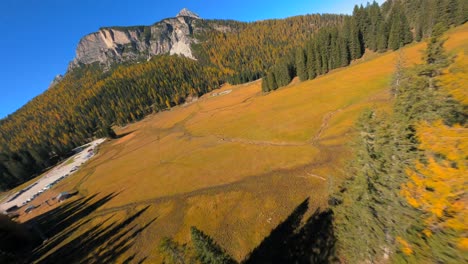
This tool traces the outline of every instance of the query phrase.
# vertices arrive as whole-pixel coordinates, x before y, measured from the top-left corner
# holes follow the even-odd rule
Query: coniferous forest
[[[321,29],[308,40],[305,45],[298,47],[289,53],[268,71],[262,84],[262,89],[265,93],[286,85],[297,75],[302,81],[313,79],[320,75],[325,74],[331,70],[349,65],[351,61],[361,58],[366,50],[377,52],[384,52],[388,50],[397,50],[407,44],[431,36],[435,25],[439,25],[442,29],[446,29],[450,26],[463,24],[466,20],[466,1],[386,1],[381,7],[375,2],[366,6],[355,6],[352,16],[345,17],[343,23],[335,26],[328,26]]]
[[[352,16],[334,15],[308,15],[279,20],[271,20],[249,23],[230,21],[215,21],[219,25],[224,25],[230,29],[224,32],[207,30],[197,37],[203,41],[192,46],[198,61],[172,56],[157,56],[150,61],[136,64],[116,65],[105,71],[98,65],[86,65],[69,72],[61,82],[33,100],[15,113],[0,121],[0,189],[6,189],[18,185],[67,156],[71,149],[88,141],[93,137],[106,136],[111,125],[121,125],[141,119],[147,114],[164,110],[181,103],[189,96],[198,96],[217,88],[224,82],[236,84],[264,78],[262,91],[270,91],[286,85],[297,75],[302,80],[312,79],[333,69],[348,65],[352,60],[359,59],[366,50],[380,51],[395,50],[414,40],[418,41],[431,35],[435,24],[441,25],[445,29],[452,25],[458,25],[467,21],[466,0],[440,0],[424,1],[413,0],[409,1],[387,1],[381,7],[375,2],[366,6],[356,6]],[[205,21],[209,28],[210,20]]]

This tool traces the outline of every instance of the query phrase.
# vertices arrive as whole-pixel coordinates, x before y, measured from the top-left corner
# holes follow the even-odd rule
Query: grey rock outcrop
[[[164,54],[178,54],[195,60],[190,44],[198,42],[194,36],[201,29],[197,27],[197,23],[202,20],[196,14],[184,8],[175,18],[169,18],[161,21],[150,26],[116,27],[101,28],[98,32],[92,33],[82,38],[79,42],[76,52],[76,56],[69,66],[69,70],[84,64],[98,63],[102,66],[107,67],[114,63],[147,59],[151,58],[152,56]]]
[[[54,86],[60,82],[64,77],[63,75],[59,74],[55,76],[53,80],[49,86],[49,88],[53,87]]]
[[[186,8],[183,8],[177,15],[177,17],[183,16],[190,17],[198,19],[200,19],[199,15],[191,11]]]

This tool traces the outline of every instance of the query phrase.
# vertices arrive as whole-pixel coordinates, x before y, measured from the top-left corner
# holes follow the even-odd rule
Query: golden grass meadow
[[[131,240],[127,240],[130,246],[118,262],[122,262],[130,257],[137,259],[145,258],[149,263],[159,263],[158,244],[163,237],[170,236],[183,243],[190,240],[189,228],[195,226],[211,236],[236,259],[242,259],[305,199],[310,196],[310,212],[327,206],[327,197],[332,185],[336,186],[343,181],[346,162],[350,157],[349,143],[353,137],[353,124],[365,108],[391,109],[390,83],[397,56],[404,56],[408,66],[420,62],[425,43],[411,45],[398,52],[368,55],[348,67],[336,70],[316,79],[304,82],[295,82],[270,94],[261,94],[261,80],[238,86],[224,85],[221,89],[205,95],[197,101],[149,116],[139,122],[115,129],[120,139],[109,140],[101,146],[97,156],[83,166],[80,170],[54,188],[56,192],[76,190],[80,193],[66,204],[87,196],[95,200],[110,195],[114,196],[97,209],[66,229],[69,234],[64,241],[50,240],[46,243],[56,243],[46,256],[91,229],[109,227],[113,221],[121,221],[145,208],[129,228],[142,228]],[[450,32],[446,47],[450,52],[467,54],[468,50],[468,24]],[[99,246],[103,253],[109,242]],[[31,212],[32,217],[40,212]]]

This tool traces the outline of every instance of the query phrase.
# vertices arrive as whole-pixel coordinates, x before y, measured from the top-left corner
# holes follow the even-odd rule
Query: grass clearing
[[[211,236],[239,260],[247,254],[303,200],[310,196],[311,211],[319,207],[325,207],[329,180],[339,183],[343,176],[342,170],[349,153],[347,143],[352,138],[354,121],[365,108],[372,107],[390,110],[391,98],[388,90],[398,52],[389,52],[382,54],[374,54],[346,68],[336,70],[314,80],[296,83],[266,95],[260,94],[261,81],[238,86],[225,85],[220,91],[233,90],[228,94],[217,96],[205,95],[196,102],[147,117],[141,121],[117,130],[118,134],[128,134],[123,138],[105,143],[100,148],[99,154],[63,183],[64,190],[77,189],[83,197],[96,196],[90,202],[110,194],[116,195],[76,222],[77,230],[69,233],[68,242],[96,227],[103,228],[127,219],[143,208],[149,207],[137,217],[133,217],[130,225],[122,228],[119,232],[142,230],[130,240],[131,246],[122,251],[118,262],[123,262],[132,256],[134,260],[144,259],[151,264],[161,262],[157,247],[162,237],[173,236],[180,242],[189,241],[189,229],[193,224]],[[461,52],[467,49],[468,24],[452,31],[446,47]],[[402,50],[409,65],[419,62],[424,44],[414,44]],[[51,254],[62,249],[56,246],[49,249]],[[108,217],[110,222],[99,226]]]

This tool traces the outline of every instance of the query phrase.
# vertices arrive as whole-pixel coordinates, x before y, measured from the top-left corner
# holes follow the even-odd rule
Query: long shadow
[[[132,130],[132,131],[120,134],[118,134],[115,138],[115,139],[119,139],[131,134],[135,132],[135,130]]]
[[[134,238],[142,231],[134,230],[136,226],[128,227],[149,208],[149,206],[140,210],[125,220],[119,223],[116,221],[105,227],[106,221],[94,226],[84,233],[54,251],[45,258],[37,263],[114,263],[118,257],[124,253],[133,246]]]
[[[112,215],[97,224],[90,224],[92,219],[89,215],[94,212],[117,195],[112,193],[96,200],[97,194],[85,198],[81,198],[58,207],[23,224],[30,227],[32,233],[35,233],[43,239],[38,239],[35,249],[31,251],[25,263],[112,263],[122,254],[132,247],[135,238],[144,230],[156,220],[156,218],[141,227],[134,223],[149,207],[144,208],[123,220],[112,220],[116,215]],[[73,235],[74,239],[67,241]]]
[[[276,263],[329,263],[335,261],[334,256],[335,240],[332,223],[333,219],[333,214],[331,210],[321,211],[318,209],[301,225],[302,220],[308,209],[309,203],[308,198],[297,206],[294,211],[267,236],[246,258],[242,263],[250,264],[253,263],[267,263],[271,264]]]
[[[46,251],[48,249],[53,247],[83,225],[87,223],[87,221],[80,221],[109,201],[117,195],[110,194],[94,202],[90,202],[98,195],[96,194],[86,198],[81,198],[53,209],[26,222],[24,224],[38,240],[36,241],[38,245],[33,253]],[[40,243],[47,240],[48,243],[44,243],[41,245]]]

